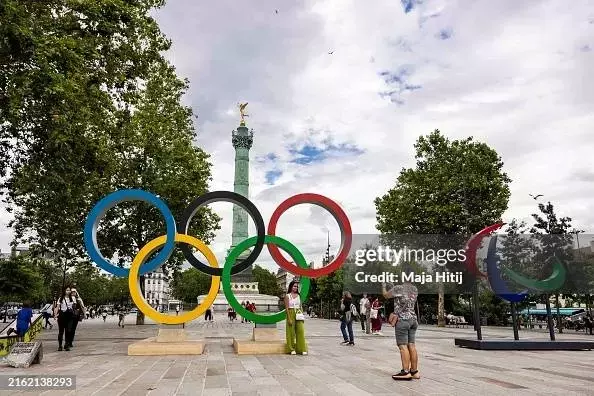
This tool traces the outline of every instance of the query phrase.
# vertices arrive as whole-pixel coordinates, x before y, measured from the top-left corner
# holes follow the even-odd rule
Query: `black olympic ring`
[[[237,193],[228,191],[213,191],[205,194],[195,199],[187,208],[183,213],[182,218],[178,224],[178,232],[182,234],[187,234],[189,224],[199,208],[213,202],[218,202],[222,201],[236,204],[246,210],[255,223],[257,232],[257,240],[251,253],[243,260],[232,267],[231,274],[236,274],[242,272],[255,262],[264,247],[266,234],[265,226],[262,215],[254,204],[247,198]],[[187,261],[195,268],[202,272],[215,276],[222,276],[223,268],[215,268],[202,262],[194,256],[189,245],[183,243],[180,247]]]

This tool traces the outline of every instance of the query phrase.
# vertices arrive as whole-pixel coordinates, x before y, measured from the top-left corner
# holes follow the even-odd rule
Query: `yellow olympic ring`
[[[180,324],[191,321],[197,318],[201,315],[212,305],[216,298],[220,287],[220,276],[212,276],[211,287],[204,301],[193,310],[185,314],[178,316],[170,316],[159,312],[152,307],[147,303],[142,295],[140,287],[139,274],[140,267],[153,252],[166,243],[167,239],[167,235],[163,235],[152,240],[141,249],[135,257],[129,270],[129,287],[132,299],[140,311],[153,320],[158,323],[169,324]],[[200,240],[191,236],[184,234],[175,234],[175,242],[180,243],[185,243],[195,248],[203,254],[211,267],[218,268],[218,262],[212,250]]]

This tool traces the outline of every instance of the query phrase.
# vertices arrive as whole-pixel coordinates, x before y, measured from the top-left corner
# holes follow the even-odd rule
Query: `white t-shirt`
[[[291,294],[288,295],[289,299],[289,307],[287,308],[297,309],[301,307],[300,298],[299,293],[294,299]]]
[[[65,298],[59,300],[59,303],[60,311],[65,312],[68,310],[72,310],[74,305],[76,301],[74,298],[69,297],[65,297]]]
[[[360,301],[360,313],[362,314],[366,314],[367,310],[366,306],[369,302],[370,301],[366,298],[362,298]]]

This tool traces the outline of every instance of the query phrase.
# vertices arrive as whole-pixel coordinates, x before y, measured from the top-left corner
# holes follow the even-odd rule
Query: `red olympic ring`
[[[469,272],[475,276],[486,278],[487,276],[486,274],[480,271],[476,262],[476,257],[477,251],[480,246],[483,239],[491,233],[505,225],[505,223],[501,222],[484,228],[475,234],[469,239],[465,248],[466,254],[466,261],[465,265]]]
[[[325,209],[330,212],[338,223],[341,234],[341,247],[335,259],[325,267],[317,269],[307,268],[301,268],[286,260],[282,255],[278,247],[272,244],[267,244],[267,247],[274,261],[282,268],[293,274],[311,278],[315,278],[327,275],[340,268],[347,258],[352,244],[352,231],[349,219],[337,203],[326,197],[318,194],[310,193],[302,193],[289,198],[281,203],[274,211],[270,219],[268,227],[268,235],[275,236],[276,228],[279,219],[282,214],[290,208],[299,204],[307,203],[317,205]]]

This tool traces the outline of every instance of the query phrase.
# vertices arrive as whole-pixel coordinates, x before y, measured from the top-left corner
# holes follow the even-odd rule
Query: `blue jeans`
[[[352,321],[348,321],[348,322],[344,319],[342,320],[341,321],[341,327],[340,327],[343,337],[344,341],[354,343],[354,339]],[[347,337],[347,332],[346,330],[348,327],[348,335]]]

